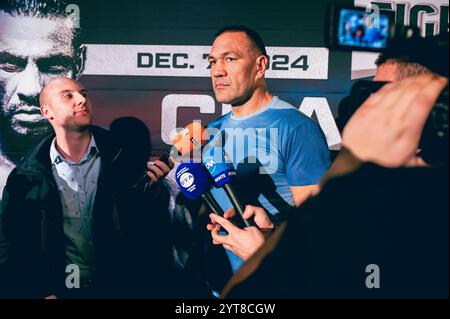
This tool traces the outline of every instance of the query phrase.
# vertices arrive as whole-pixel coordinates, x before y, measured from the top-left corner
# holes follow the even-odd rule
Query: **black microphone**
[[[254,221],[253,218],[247,219],[243,218],[245,207],[239,199],[234,189],[232,188],[231,183],[236,175],[236,170],[230,162],[228,156],[222,148],[214,146],[203,150],[202,162],[213,178],[215,184],[218,188],[222,187],[230,200],[236,212],[238,213],[246,227],[253,226],[258,227]]]

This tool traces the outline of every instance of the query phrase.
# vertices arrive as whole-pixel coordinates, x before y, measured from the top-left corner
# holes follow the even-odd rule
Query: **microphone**
[[[232,180],[236,177],[236,171],[228,156],[222,148],[214,146],[205,148],[203,152],[202,162],[214,180],[215,186],[219,188],[222,187],[230,200],[236,212],[238,212],[242,220],[246,227],[253,226],[257,226],[252,219],[247,220],[243,218],[245,207],[240,201],[231,185]]]
[[[194,151],[200,150],[201,148],[206,142],[208,138],[208,135],[205,128],[201,124],[197,122],[193,122],[181,130],[176,136],[173,140],[173,146],[166,151],[159,159],[161,161],[170,167],[169,157],[175,158],[181,156],[183,156],[194,153]],[[142,177],[138,181],[133,187],[134,188],[143,183],[147,183],[151,180],[147,173],[148,171],[147,169]]]
[[[208,134],[205,129],[201,124],[197,122],[193,122],[181,130],[176,136],[173,140],[173,146],[169,149],[161,156],[159,160],[163,162],[169,166],[168,158],[170,157],[184,156],[188,154],[192,154],[195,150],[200,150],[203,145],[205,144],[208,139]]]
[[[211,187],[213,186],[211,177],[202,164],[192,162],[191,160],[187,162],[184,162],[179,165],[176,171],[176,181],[181,191],[187,199],[195,200],[201,197],[212,212],[220,216],[225,215],[222,209],[210,192]]]

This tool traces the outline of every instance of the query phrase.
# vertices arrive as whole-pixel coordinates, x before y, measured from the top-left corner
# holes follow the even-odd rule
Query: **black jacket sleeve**
[[[16,168],[9,175],[6,186],[4,187],[0,213],[0,297],[10,297],[15,283],[18,279],[18,272],[20,272],[20,256],[14,248],[16,245],[16,241],[14,238],[14,233],[18,226],[18,220],[21,218],[17,215],[23,208],[21,204],[20,196],[17,192],[17,185],[18,185]]]

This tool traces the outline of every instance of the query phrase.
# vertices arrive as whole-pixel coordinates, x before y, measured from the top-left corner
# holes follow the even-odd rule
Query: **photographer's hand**
[[[385,167],[398,167],[405,166],[415,158],[423,128],[430,112],[440,93],[447,83],[447,79],[434,74],[425,74],[419,76],[388,84],[370,97],[353,115],[344,129],[342,141],[343,147],[350,151],[356,158],[363,162],[372,162]]]
[[[423,128],[430,112],[436,100],[448,80],[433,74],[427,74],[386,85],[376,93],[371,96],[355,113],[344,128],[342,145],[342,149],[337,157],[320,182],[321,188],[332,178],[348,174],[358,169],[363,162],[372,162],[385,167],[399,167],[417,163],[416,154]]]

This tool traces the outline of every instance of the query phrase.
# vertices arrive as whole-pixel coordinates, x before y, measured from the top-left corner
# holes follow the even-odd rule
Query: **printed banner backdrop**
[[[74,22],[79,29],[85,49],[81,54],[85,57],[83,68],[68,71],[67,76],[78,71],[79,79],[87,88],[94,107],[94,123],[106,128],[117,118],[128,116],[136,117],[143,121],[150,130],[153,149],[151,157],[157,158],[168,148],[177,127],[182,127],[194,120],[199,120],[205,125],[230,110],[230,105],[221,105],[215,101],[206,58],[215,32],[225,25],[238,24],[250,26],[261,34],[268,49],[270,64],[267,73],[268,84],[271,92],[296,106],[303,112],[317,120],[325,134],[330,149],[339,150],[341,139],[335,121],[340,100],[349,92],[353,79],[374,75],[374,56],[330,51],[325,46],[325,38],[327,0],[305,1],[262,1],[220,0],[202,1],[198,0],[134,1],[74,1],[67,9],[78,17]],[[355,4],[365,6],[372,2],[385,8],[397,11],[397,19],[402,23],[417,23],[428,35],[448,28],[448,0],[429,1],[425,0],[403,1],[342,0],[333,2],[350,5]],[[13,73],[18,75],[15,85],[25,91],[37,91],[45,78],[40,76],[36,83],[27,79],[32,67],[43,68],[38,62],[11,69],[4,53],[10,42],[4,39],[15,35],[9,28],[17,28],[18,39],[23,36],[25,25],[15,22],[8,16],[0,15],[0,30],[0,100],[3,105],[11,104],[15,95],[8,93],[8,81]],[[30,146],[26,134],[10,143],[5,143],[9,122],[2,121],[2,153],[14,154],[13,158],[2,156],[0,163],[3,167],[0,176],[0,186],[4,185],[7,175],[18,159]],[[49,26],[36,24],[25,36],[33,40],[42,39],[42,34]],[[58,41],[63,42],[66,36],[64,28],[58,31]],[[28,46],[26,50],[34,50],[33,42],[21,42],[17,45]],[[36,112],[36,107],[31,107],[27,112]]]
[[[349,75],[351,59],[350,55],[342,52],[330,52],[324,45],[325,16],[327,1],[319,1],[313,4],[288,1],[282,1],[276,4],[253,1],[213,1],[206,3],[199,1],[170,1],[163,4],[139,4],[139,8],[127,8],[132,12],[140,12],[132,20],[132,14],[122,8],[118,16],[111,17],[113,21],[121,20],[124,25],[115,29],[115,35],[109,34],[107,27],[95,30],[99,36],[87,32],[87,61],[82,80],[95,95],[90,94],[94,100],[100,99],[102,103],[96,107],[96,122],[105,127],[115,117],[133,114],[143,120],[151,128],[154,156],[158,156],[171,142],[176,127],[181,127],[195,120],[201,120],[204,125],[229,111],[231,106],[215,103],[208,67],[207,58],[214,33],[223,26],[231,24],[242,24],[250,26],[260,32],[266,44],[271,63],[267,72],[268,85],[273,93],[287,100],[319,121],[326,135],[330,148],[339,149],[340,136],[333,119],[337,114],[337,105],[349,90],[351,84]],[[111,14],[117,14],[118,8],[109,7]],[[144,12],[149,12],[149,17],[145,17]],[[135,27],[142,23],[146,27]],[[127,22],[125,16],[130,16]]]

